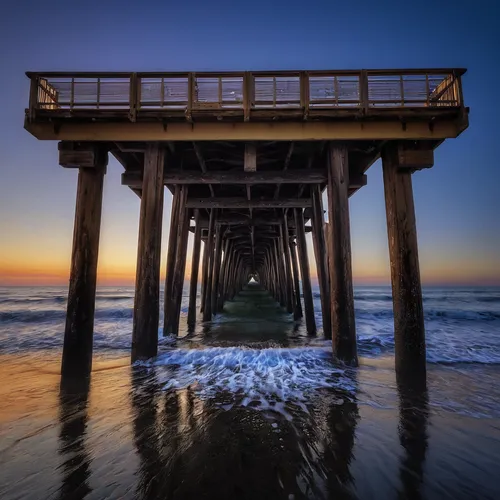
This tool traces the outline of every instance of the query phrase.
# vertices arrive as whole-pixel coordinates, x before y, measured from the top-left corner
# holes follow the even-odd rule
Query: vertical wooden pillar
[[[298,319],[303,317],[299,279],[299,274],[297,261],[297,257],[295,248],[296,244],[290,241],[289,246],[290,244],[291,263],[292,261],[293,274],[295,293],[295,300],[294,319]]]
[[[324,334],[326,339],[331,339],[331,332],[330,291],[326,243],[324,231],[324,221],[322,197],[320,187],[317,185],[312,187],[312,201],[313,205],[312,210],[312,233],[314,250],[319,284]]]
[[[312,335],[316,334],[316,326],[311,283],[310,279],[309,264],[308,260],[306,239],[304,218],[302,209],[294,209],[295,213],[295,220],[297,235],[297,244],[299,255],[299,262],[301,270],[303,293],[307,332]]]
[[[334,352],[339,359],[353,365],[357,365],[357,352],[352,277],[348,190],[349,182],[348,159],[347,147],[330,143],[328,150],[328,202],[331,245],[330,284],[332,323],[332,344]]]
[[[160,270],[161,230],[164,186],[163,182],[164,160],[164,149],[157,143],[148,143],[145,154],[143,183],[140,214],[138,250],[132,340],[132,361],[151,358],[157,354],[159,312],[159,290]]]
[[[92,364],[93,334],[98,256],[104,176],[107,164],[107,152],[99,150],[96,145],[97,160],[94,167],[79,168],[74,227],[69,288],[62,360],[62,375],[66,377],[86,377],[90,375]]]
[[[396,145],[392,144],[385,148],[382,155],[385,198],[390,259],[393,303],[395,328],[395,350],[396,370],[401,371],[413,371],[418,370],[425,371],[426,355],[424,321],[418,255],[417,235],[411,176],[410,172],[399,169]]]
[[[285,286],[286,290],[286,305],[288,314],[293,312],[293,287],[291,275],[291,269],[289,249],[289,241],[288,228],[286,219],[286,215],[285,215],[283,224],[280,224],[280,252],[283,257],[282,257],[284,265],[286,278]]]
[[[221,269],[221,277],[218,294],[217,304],[216,308],[216,312],[219,312],[223,310],[223,307],[227,285],[227,276],[229,260],[229,256],[230,240],[227,239],[224,244],[223,259]]]
[[[278,242],[275,238],[273,241],[274,250],[274,254],[278,278],[279,294],[279,301],[281,306],[284,307],[286,306],[286,291],[285,280],[282,263],[282,255],[280,259],[279,245]]]
[[[172,285],[172,294],[170,298],[170,309],[168,321],[166,328],[165,333],[169,334],[178,335],[179,319],[183,293],[187,247],[189,233],[190,215],[190,210],[186,208],[187,197],[188,193],[188,186],[182,186],[179,203],[179,212],[176,256],[174,270],[174,279]]]
[[[191,268],[190,291],[189,305],[187,323],[189,328],[194,328],[196,321],[196,304],[198,284],[198,279],[201,243],[201,233],[200,214],[198,209],[196,209],[194,214],[195,220],[195,228],[194,239]]]
[[[220,275],[221,266],[222,250],[222,228],[219,223],[216,228],[214,261],[213,270],[212,290],[211,305],[211,309],[212,315],[216,314],[217,310],[218,295],[219,291]]]
[[[212,301],[211,297],[212,293],[214,250],[214,232],[217,215],[217,209],[211,209],[209,228],[205,249],[207,253],[207,276],[205,290],[205,295],[203,309],[203,321],[210,321],[212,318],[212,312],[211,307]]]
[[[176,184],[172,199],[171,214],[169,237],[166,267],[166,273],[164,295],[164,323],[163,334],[168,335],[168,326],[170,322],[171,304],[172,290],[175,271],[175,266],[177,246],[177,240],[179,221],[179,203],[181,191],[181,186]]]
[[[209,274],[210,252],[210,246],[209,242],[211,241],[209,238],[213,239],[213,234],[215,219],[215,210],[211,208],[209,216],[209,226],[206,240],[205,241],[203,258],[202,275],[202,288],[201,299],[200,312],[203,312],[206,298],[207,288],[207,283]]]

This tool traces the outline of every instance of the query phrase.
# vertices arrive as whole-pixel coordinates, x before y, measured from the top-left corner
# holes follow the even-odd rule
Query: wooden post
[[[291,267],[290,263],[288,227],[285,214],[283,225],[279,225],[280,231],[280,252],[283,257],[283,261],[285,269],[286,281],[285,285],[286,293],[286,305],[288,314],[293,312],[293,287],[291,273]]]
[[[165,157],[164,150],[158,143],[148,143],[145,151],[143,185],[141,203],[136,279],[132,341],[132,361],[151,358],[157,354],[159,311],[159,292],[161,237],[161,230],[164,186],[163,181],[164,161]]]
[[[311,283],[310,278],[309,266],[306,241],[304,217],[302,209],[295,209],[295,220],[297,235],[297,244],[299,255],[299,262],[301,270],[303,292],[307,332],[311,335],[316,334],[316,326]]]
[[[93,334],[99,241],[104,177],[107,164],[107,152],[100,150],[95,145],[98,158],[95,167],[85,168],[79,168],[74,225],[73,241],[68,298],[61,371],[64,377],[86,377],[90,375],[92,364]]]
[[[296,244],[290,240],[289,246],[290,244],[291,263],[292,261],[293,274],[295,293],[295,298],[294,319],[296,320],[303,317],[299,279],[299,275],[297,259],[296,250],[295,251]]]
[[[170,298],[170,305],[169,320],[166,324],[166,334],[178,335],[179,318],[182,301],[184,282],[186,258],[190,219],[190,209],[186,208],[186,204],[188,192],[188,186],[182,186],[179,204],[179,212],[176,256],[174,269],[174,279],[172,285],[172,295]]]
[[[331,143],[328,149],[328,202],[329,214],[331,255],[330,282],[332,325],[332,344],[334,353],[340,360],[353,365],[357,365],[357,352],[352,278],[348,191],[349,187],[348,154],[346,146],[337,146]]]
[[[225,298],[225,293],[227,285],[227,274],[228,270],[229,256],[230,240],[226,240],[224,244],[223,258],[221,270],[221,279],[219,287],[218,297],[217,302],[216,312],[220,312],[223,310],[223,306]]]
[[[285,282],[284,269],[282,263],[282,255],[280,259],[279,245],[277,240],[273,240],[275,256],[277,270],[278,274],[279,290],[279,301],[281,306],[284,307],[286,306],[286,286]]]
[[[313,204],[312,215],[312,233],[314,250],[319,284],[322,313],[324,335],[326,339],[331,339],[331,314],[330,309],[329,278],[326,243],[324,232],[324,222],[322,196],[319,186],[312,186],[312,200]]]
[[[212,291],[211,304],[211,309],[213,316],[217,311],[217,306],[219,289],[220,277],[221,264],[222,252],[222,227],[218,224],[216,228],[215,245],[214,261],[213,270]]]
[[[171,303],[172,291],[174,277],[177,246],[177,238],[179,223],[179,204],[181,189],[181,187],[176,185],[172,199],[171,214],[168,248],[167,254],[166,273],[164,295],[164,325],[163,334],[168,335],[168,326],[170,322]]]
[[[425,371],[426,357],[424,322],[418,255],[417,235],[411,177],[411,173],[407,170],[399,170],[397,148],[396,144],[390,144],[384,150],[382,155],[385,198],[390,259],[395,332],[395,353],[396,371]]]
[[[201,241],[201,233],[200,214],[198,208],[195,211],[195,228],[194,239],[191,268],[190,293],[188,315],[187,323],[189,328],[194,328],[196,321],[196,305],[198,282],[199,263],[200,259]]]
[[[217,216],[217,209],[211,209],[209,230],[205,248],[208,260],[207,263],[207,274],[205,294],[203,314],[203,321],[210,321],[212,318],[212,312],[211,307],[212,301],[211,297],[212,293],[213,271],[214,249],[214,232],[215,220]]]
[[[201,301],[200,312],[203,312],[206,298],[208,277],[209,275],[210,251],[209,236],[213,239],[213,234],[215,219],[215,209],[210,209],[209,224],[207,239],[205,240],[203,260],[202,275],[202,286]]]

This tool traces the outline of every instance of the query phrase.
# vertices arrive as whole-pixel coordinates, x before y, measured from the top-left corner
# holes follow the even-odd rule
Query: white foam
[[[222,408],[229,409],[235,406],[239,406],[276,411],[290,418],[290,406],[307,412],[306,404],[315,391],[324,388],[335,388],[351,392],[354,388],[353,381],[347,376],[344,369],[334,364],[331,352],[328,348],[318,347],[257,349],[245,347],[214,347],[202,349],[172,349],[160,355],[156,359],[142,364],[154,366],[158,378],[165,390],[191,387],[201,398],[211,399]]]

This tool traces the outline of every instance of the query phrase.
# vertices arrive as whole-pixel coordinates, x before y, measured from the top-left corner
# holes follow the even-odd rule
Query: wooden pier
[[[157,354],[163,196],[165,185],[173,195],[165,290],[164,333],[177,335],[189,233],[194,233],[188,326],[193,329],[197,319],[196,300],[198,278],[201,273],[201,318],[207,322],[254,276],[297,320],[303,316],[309,335],[317,334],[305,233],[311,230],[321,298],[324,336],[331,339],[334,354],[342,361],[355,365],[357,360],[350,244],[349,198],[367,183],[367,169],[382,157],[395,322],[397,372],[425,370],[425,338],[411,175],[416,171],[433,166],[433,150],[446,139],[457,137],[468,125],[468,109],[464,105],[461,81],[464,69],[237,72],[203,73],[26,73],[31,80],[30,100],[24,127],[39,140],[59,140],[60,165],[79,169],[72,260],[62,368],[64,375],[89,374],[91,367],[95,293],[103,181],[109,152],[123,165],[122,182],[141,198],[141,206],[131,360],[147,359]],[[201,241],[205,246],[200,272]],[[327,192],[327,207],[322,207],[325,188]],[[328,210],[328,226],[323,218]]]

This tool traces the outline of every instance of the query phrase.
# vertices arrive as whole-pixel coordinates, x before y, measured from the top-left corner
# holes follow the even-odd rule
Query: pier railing
[[[305,113],[316,110],[358,109],[367,112],[383,109],[457,107],[463,107],[461,76],[465,71],[461,69],[414,69],[408,70],[314,71],[306,71],[190,73],[26,73],[31,80],[30,116],[34,117],[41,110],[44,114],[89,111],[118,114],[125,112],[134,120],[140,110],[184,112],[188,117],[191,113],[214,112],[244,115],[247,119],[253,110],[301,110]]]

